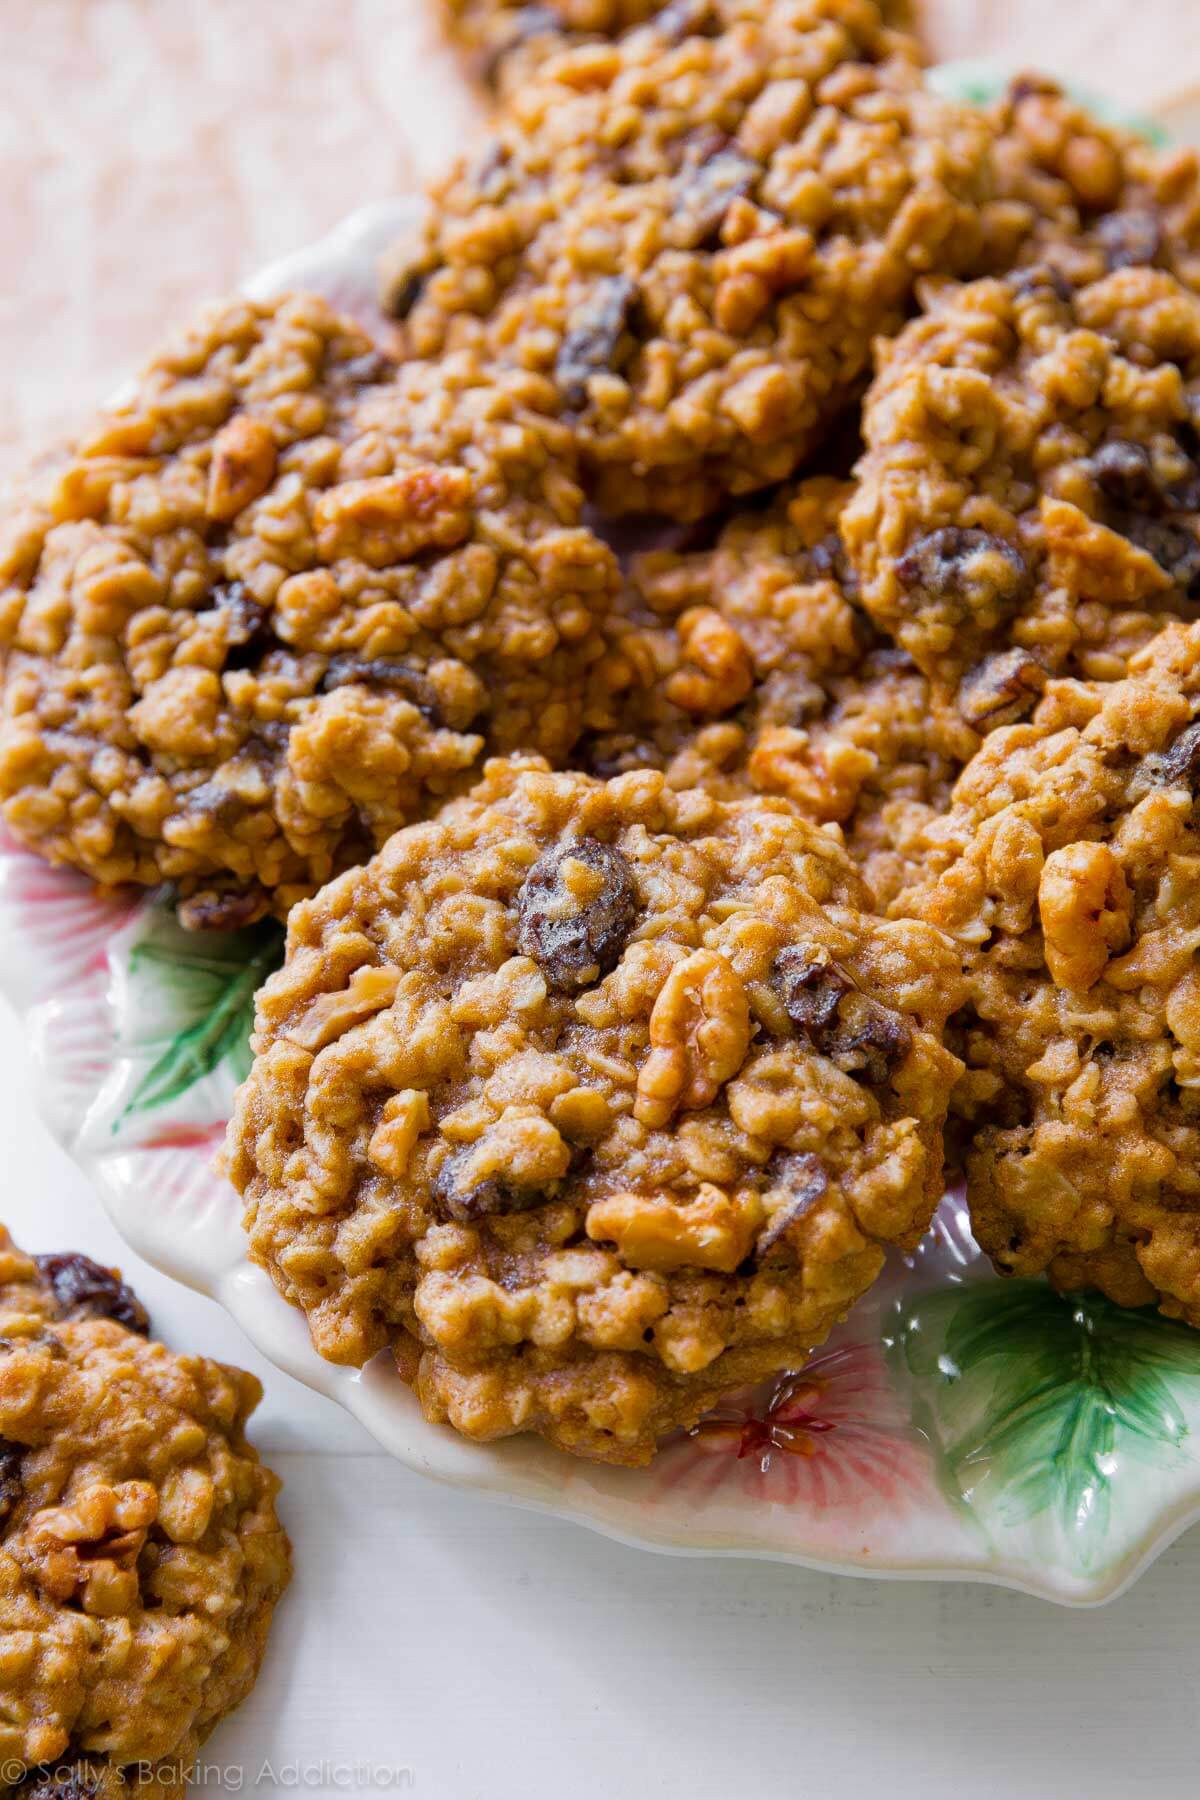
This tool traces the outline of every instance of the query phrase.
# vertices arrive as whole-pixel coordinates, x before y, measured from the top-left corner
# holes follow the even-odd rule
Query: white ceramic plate
[[[1200,1334],[1096,1300],[1061,1299],[1040,1283],[1001,1283],[974,1245],[961,1198],[948,1197],[918,1254],[894,1262],[876,1288],[804,1371],[737,1399],[693,1433],[666,1447],[650,1470],[627,1472],[577,1463],[528,1438],[482,1448],[427,1422],[385,1355],[358,1372],[324,1363],[312,1349],[304,1321],[246,1259],[237,1197],[211,1166],[247,1059],[253,992],[281,954],[278,927],[199,937],[182,933],[161,893],[101,898],[81,876],[49,867],[0,838],[0,986],[25,1018],[40,1102],[51,1128],[93,1178],[118,1229],[140,1254],[170,1275],[220,1300],[272,1362],[350,1409],[388,1452],[429,1475],[573,1519],[638,1544],[679,1551],[756,1555],[853,1573],[990,1580],[1077,1605],[1110,1599],[1200,1513]],[[250,284],[256,295],[307,285],[374,325],[374,267],[379,248],[420,223],[420,204],[399,202],[369,209]],[[996,87],[995,71],[940,70],[942,86],[975,95]]]

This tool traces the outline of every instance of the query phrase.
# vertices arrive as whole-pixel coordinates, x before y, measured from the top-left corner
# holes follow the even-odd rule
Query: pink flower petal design
[[[130,889],[105,893],[76,871],[49,865],[27,850],[5,830],[0,827],[0,914],[7,942],[4,958],[5,990],[18,1005],[27,1006],[48,994],[59,994],[86,971],[103,963],[109,939],[123,927],[137,906],[145,901],[144,893]]]
[[[928,1496],[931,1478],[929,1453],[897,1400],[881,1351],[872,1343],[850,1342],[819,1353],[801,1370],[730,1398],[693,1430],[663,1450],[655,1466],[656,1488],[663,1498],[683,1490],[705,1501],[734,1485],[747,1498],[762,1503],[790,1505],[860,1519],[885,1509],[893,1516]]]

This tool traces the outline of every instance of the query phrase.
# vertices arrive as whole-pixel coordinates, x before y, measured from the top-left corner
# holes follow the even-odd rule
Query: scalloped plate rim
[[[1015,1565],[982,1545],[938,1558],[926,1555],[875,1563],[870,1554],[833,1556],[777,1544],[743,1543],[725,1525],[715,1535],[719,1541],[691,1542],[681,1539],[677,1514],[641,1503],[641,1522],[625,1518],[640,1502],[594,1491],[585,1500],[566,1487],[560,1496],[536,1492],[532,1469],[513,1467],[519,1455],[530,1463],[531,1446],[524,1439],[497,1446],[475,1445],[424,1419],[409,1394],[403,1413],[388,1413],[386,1401],[371,1390],[373,1363],[361,1371],[324,1362],[308,1341],[300,1318],[232,1242],[226,1256],[188,1260],[186,1237],[169,1251],[118,1198],[104,1170],[114,1154],[83,1145],[52,1109],[40,1066],[35,1063],[34,1099],[43,1124],[95,1185],[109,1218],[130,1247],[165,1275],[219,1303],[260,1353],[274,1366],[342,1407],[361,1423],[382,1450],[425,1477],[536,1513],[575,1523],[631,1548],[684,1557],[737,1557],[807,1568],[820,1573],[902,1581],[937,1580],[1004,1588],[1059,1605],[1089,1610],[1118,1598],[1184,1532],[1200,1519],[1200,1469],[1192,1490],[1182,1495],[1103,1570],[1084,1575],[1055,1566],[1042,1572]],[[258,299],[295,283],[313,269],[334,268],[354,257],[375,256],[396,230],[416,227],[424,204],[419,198],[399,196],[358,207],[320,239],[266,266],[243,284],[243,291]],[[0,961],[0,983],[29,1038],[29,1017],[51,996],[34,995],[13,969],[11,952]],[[937,66],[944,82],[1003,81],[1016,70],[972,60]],[[554,1470],[563,1467],[563,1458],[539,1443],[531,1455]]]

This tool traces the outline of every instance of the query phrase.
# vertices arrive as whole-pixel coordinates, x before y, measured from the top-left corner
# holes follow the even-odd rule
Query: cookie
[[[723,1390],[801,1361],[878,1274],[888,1244],[915,1244],[941,1191],[941,1125],[958,1062],[940,1046],[941,1023],[957,992],[958,957],[925,925],[880,922],[839,843],[781,802],[731,802],[671,790],[655,770],[604,782],[512,759],[489,763],[481,785],[292,912],[286,964],[259,993],[254,1066],[229,1127],[227,1169],[245,1201],[251,1254],[306,1316],[319,1353],[355,1365],[390,1345],[428,1417],[482,1440],[530,1430],[579,1455],[628,1465],[648,1460],[665,1433],[693,1422]]]
[[[1134,132],[1105,122],[1043,77],[1024,75],[1014,81],[1005,97],[988,111],[995,134],[992,162],[998,202],[1009,203],[1020,216],[1007,221],[1024,241],[1021,254],[1026,260],[1046,262],[1073,287],[1084,287],[1121,268],[1143,266],[1163,267],[1192,289],[1200,291],[1200,153],[1193,147],[1156,148]],[[993,221],[1003,218],[1008,207],[999,203],[993,210]]]
[[[939,687],[954,695],[963,720],[982,732],[1031,713],[1048,672],[1101,680],[1120,678],[1133,654],[1167,621],[1200,613],[1200,298],[1163,270],[1128,267],[1076,291],[1045,267],[970,285],[947,297],[882,351],[882,367],[864,408],[865,455],[858,466],[858,488],[840,516],[845,546],[859,578],[861,603]]]
[[[926,835],[927,876],[895,904],[948,932],[964,955],[970,997],[954,1036],[969,1066],[958,1097],[977,1125],[968,1160],[968,1191],[976,1237],[1004,1272],[1048,1275],[1061,1288],[1095,1285],[1124,1305],[1157,1301],[1163,1312],[1200,1326],[1200,990],[1193,953],[1200,931],[1200,834],[1196,820],[1200,750],[1200,625],[1175,625],[1133,657],[1129,678],[1115,683],[1052,681],[1032,720],[992,732],[959,781],[950,813]]]
[[[513,96],[491,144],[435,188],[427,243],[391,290],[413,354],[431,356],[465,343],[491,360],[532,370],[553,386],[558,411],[578,436],[589,491],[606,514],[649,512],[693,519],[733,496],[785,479],[821,442],[866,381],[873,337],[899,328],[921,273],[964,271],[988,248],[989,129],[981,114],[924,91],[915,41],[886,27],[871,0],[717,0],[673,10],[618,40],[557,55]]]
[[[0,1226],[0,1637],[0,1749],[6,1789],[31,1796],[117,1794],[131,1781],[151,1796],[179,1788],[206,1733],[248,1694],[257,1676],[275,1603],[289,1578],[289,1546],[274,1511],[278,1483],[244,1439],[244,1423],[262,1394],[254,1377],[200,1357],[180,1356],[146,1337],[146,1313],[119,1277],[78,1255],[31,1258],[18,1251]]]
[[[546,56],[580,41],[617,34],[659,12],[662,0],[532,0],[441,0],[447,28],[468,53],[483,80],[510,94]]]
[[[448,29],[470,55],[482,79],[505,95],[515,93],[537,64],[549,55],[588,40],[615,36],[653,18],[656,30],[670,39],[689,26],[703,28],[709,0],[618,0],[441,0]],[[881,0],[880,11],[889,23],[909,30],[913,24],[913,10],[906,0]]]
[[[815,822],[839,824],[853,857],[880,905],[915,877],[914,845],[930,815],[945,808],[954,780],[979,745],[979,735],[939,698],[905,653],[881,639],[857,603],[857,587],[840,538],[839,515],[854,490],[851,482],[814,476],[764,507],[736,514],[708,550],[658,550],[634,558],[605,672],[629,665],[629,686],[609,699],[622,715],[620,729],[586,737],[572,757],[596,774],[649,765],[663,767],[672,786],[737,798],[756,793],[786,797]]]
[[[458,785],[485,750],[519,743],[559,757],[575,738],[581,688],[604,646],[595,625],[618,581],[613,554],[582,526],[568,434],[539,416],[545,382],[515,371],[487,380],[466,355],[399,369],[318,300],[295,295],[273,303],[233,302],[209,312],[9,515],[0,567],[0,629],[6,649],[0,734],[0,799],[7,824],[35,850],[107,884],[175,882],[190,924],[238,925],[311,891]]]

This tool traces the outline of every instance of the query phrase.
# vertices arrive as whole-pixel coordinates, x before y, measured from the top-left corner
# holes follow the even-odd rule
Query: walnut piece
[[[591,1205],[587,1215],[587,1232],[593,1241],[614,1243],[623,1262],[630,1268],[664,1272],[688,1266],[733,1274],[750,1254],[765,1214],[760,1197],[747,1191],[732,1196],[712,1184],[704,1184],[692,1199],[678,1199],[662,1193],[648,1195],[628,1192],[611,1195]]]
[[[752,689],[754,674],[750,654],[739,632],[712,607],[692,607],[680,616],[677,626],[684,665],[669,677],[665,689],[668,699],[692,715],[723,714],[741,703]]]
[[[1100,978],[1111,956],[1129,942],[1132,898],[1122,869],[1109,845],[1080,841],[1056,850],[1047,858],[1041,874],[1038,895],[1047,966],[1057,987],[1085,991]]]
[[[274,478],[276,466],[276,444],[270,427],[265,421],[237,413],[214,438],[205,511],[215,521],[226,523],[267,490]]]
[[[750,1003],[740,977],[724,958],[711,950],[698,950],[674,965],[655,1001],[649,1020],[650,1052],[638,1075],[635,1117],[644,1124],[659,1128],[667,1123],[677,1108],[692,1110],[709,1105],[725,1082],[738,1072],[750,1046]]]
[[[356,970],[346,990],[318,996],[311,1002],[297,1022],[288,1029],[287,1036],[292,1043],[315,1053],[324,1048],[354,1026],[390,1005],[395,998],[400,972],[397,968],[370,965]]]

